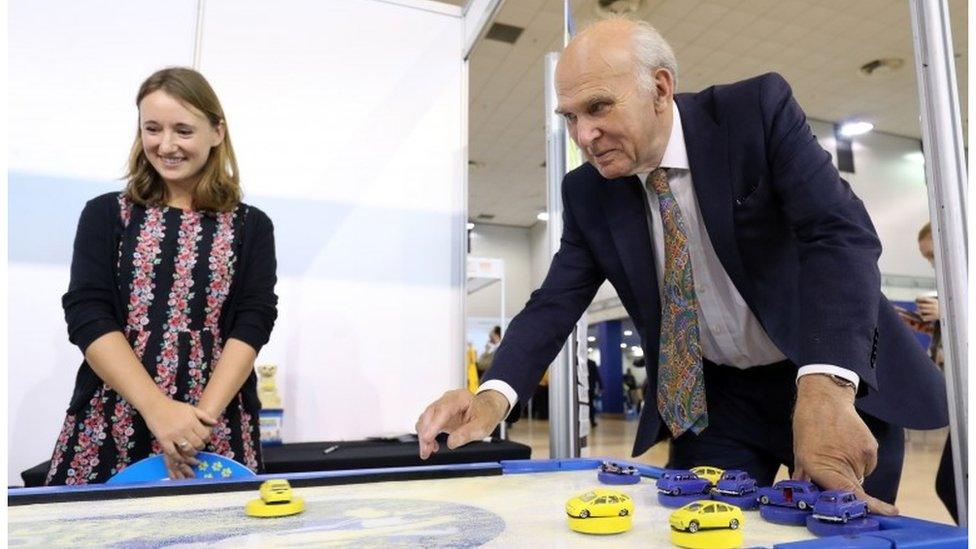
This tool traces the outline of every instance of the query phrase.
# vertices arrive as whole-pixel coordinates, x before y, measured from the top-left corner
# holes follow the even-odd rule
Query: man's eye
[[[144,127],[144,131],[151,134],[158,132],[158,128],[154,127]]]
[[[600,102],[594,104],[590,106],[589,110],[590,114],[600,114],[604,112],[609,109],[609,104],[605,102]]]
[[[575,123],[576,121],[576,115],[569,113],[568,113],[564,115],[565,120],[569,123]]]
[[[192,130],[191,130],[182,129],[177,131],[178,134],[182,136],[189,136],[193,134]]]

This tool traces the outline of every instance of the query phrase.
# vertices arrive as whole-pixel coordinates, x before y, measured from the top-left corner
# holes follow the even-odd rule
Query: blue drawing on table
[[[77,519],[49,519],[11,524],[8,535],[9,546],[70,546],[84,543],[108,547],[225,547],[281,545],[293,545],[342,547],[383,546],[439,546],[468,547],[481,545],[497,537],[505,528],[505,521],[495,513],[465,504],[426,500],[341,498],[309,500],[304,513],[290,517],[271,519],[258,519],[246,516],[239,506],[171,512],[162,511]],[[140,499],[130,500],[131,508],[141,508]]]

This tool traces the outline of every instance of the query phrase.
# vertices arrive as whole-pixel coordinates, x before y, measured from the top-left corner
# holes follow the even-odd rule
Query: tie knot
[[[667,169],[660,167],[650,173],[647,179],[647,185],[659,195],[665,194],[670,192],[670,188],[668,184],[667,175]]]

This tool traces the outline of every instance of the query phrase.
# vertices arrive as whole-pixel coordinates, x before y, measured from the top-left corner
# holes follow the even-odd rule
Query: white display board
[[[467,107],[465,62],[461,59],[462,26],[459,17],[406,5],[364,0],[340,2],[302,0],[274,3],[257,0],[207,0],[201,68],[219,91],[227,110],[249,199],[262,206],[275,222],[279,264],[280,317],[273,339],[259,360],[279,364],[279,381],[285,406],[284,441],[343,439],[411,431],[423,407],[447,388],[461,385],[462,364],[461,303],[462,282],[454,266],[463,250],[463,226],[465,157],[462,119]]]
[[[467,67],[462,57],[463,20],[460,8],[423,0],[371,0],[262,2],[254,0],[206,0],[204,7],[199,66],[222,100],[240,164],[246,201],[266,211],[275,224],[280,297],[278,325],[257,361],[279,364],[278,383],[285,401],[285,441],[348,439],[411,430],[424,405],[446,389],[462,386]],[[9,339],[9,483],[19,483],[19,472],[50,457],[82,354],[68,342],[59,298],[67,288],[71,246],[78,217],[86,199],[119,188],[137,119],[134,97],[140,82],[157,68],[193,63],[198,1],[168,2],[165,8],[147,1],[77,3],[49,0],[12,3],[9,15],[10,42]]]
[[[8,110],[9,159],[8,172],[8,346],[6,350],[8,390],[8,482],[12,485],[20,484],[20,472],[50,458],[69,400],[81,354],[69,341],[60,300],[68,285],[72,244],[79,214],[87,199],[120,187],[128,154],[139,121],[134,100],[140,83],[153,71],[166,66],[192,64],[195,0],[168,1],[165,10],[149,0],[72,2],[63,0],[12,1],[8,8],[9,53]]]

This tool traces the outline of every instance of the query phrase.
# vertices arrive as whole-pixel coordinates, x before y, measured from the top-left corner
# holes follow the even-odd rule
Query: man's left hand
[[[898,515],[897,508],[865,493],[862,486],[864,478],[871,474],[877,464],[877,442],[865,423],[859,416],[854,406],[855,393],[853,387],[840,386],[826,375],[811,374],[800,377],[798,381],[798,391],[793,420],[795,466],[794,478],[811,480],[825,490],[835,489],[852,491],[860,499],[868,503],[869,512],[886,515]]]

